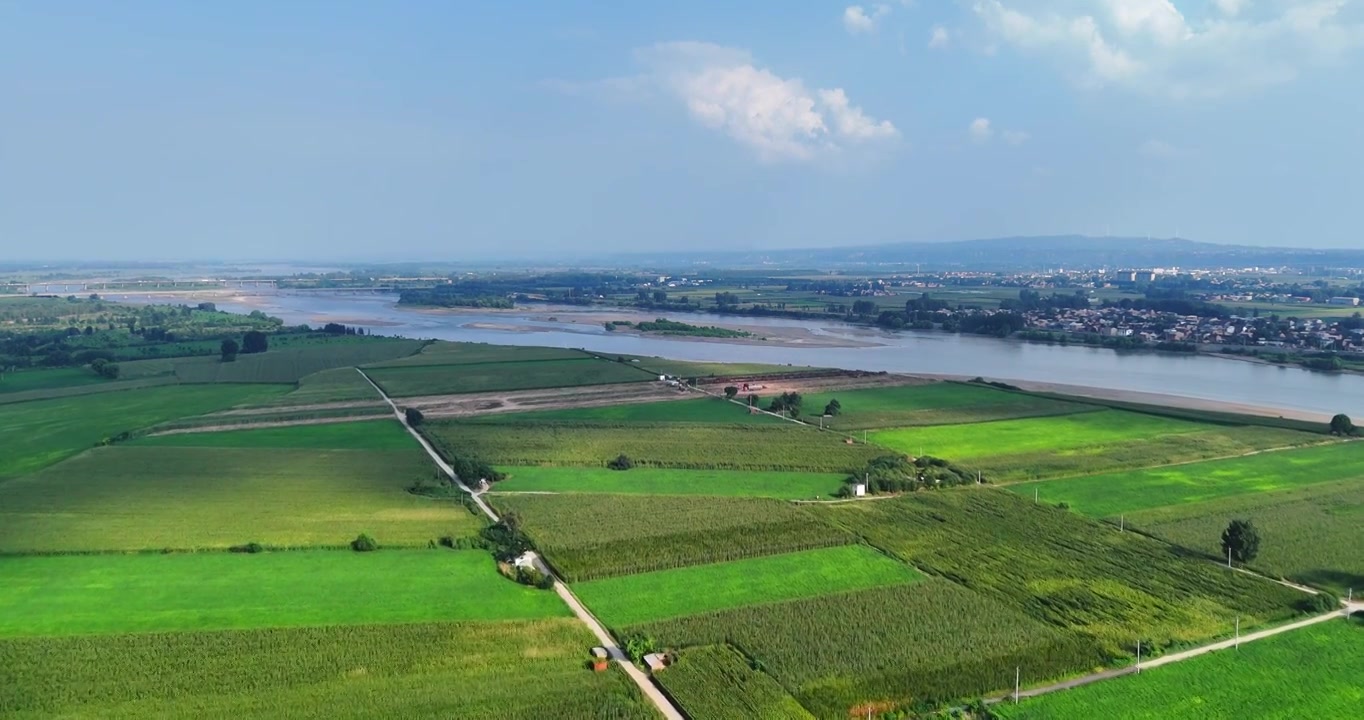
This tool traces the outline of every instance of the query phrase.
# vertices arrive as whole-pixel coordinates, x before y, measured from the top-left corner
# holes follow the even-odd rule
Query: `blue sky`
[[[543,258],[628,250],[785,248],[1056,233],[1172,236],[1253,244],[1359,247],[1364,177],[1364,3],[1358,0],[890,0],[884,3],[780,2],[573,3],[569,2],[0,2],[0,259],[434,259]]]

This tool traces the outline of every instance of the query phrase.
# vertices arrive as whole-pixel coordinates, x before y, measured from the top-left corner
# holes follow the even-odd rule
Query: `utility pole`
[[[1136,662],[1136,673],[1140,674],[1141,670],[1141,643],[1138,639],[1136,649],[1137,647]]]
[[[1227,561],[1229,569],[1232,569],[1232,551],[1230,545],[1228,548],[1228,557]]]
[[[1014,698],[1014,704],[1017,704],[1019,700],[1020,690],[1021,671],[1021,667],[1016,667],[1016,676]]]
[[[1034,502],[1036,505],[1039,501],[1039,489],[1036,485],[1034,489],[1035,490],[1034,495]]]
[[[1125,532],[1125,515],[1120,515],[1120,532]]]

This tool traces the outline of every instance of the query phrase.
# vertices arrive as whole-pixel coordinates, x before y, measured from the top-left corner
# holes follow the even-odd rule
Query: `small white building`
[[[539,570],[538,561],[538,555],[533,551],[527,551],[513,560],[513,564],[515,568],[532,569]]]
[[[853,497],[862,497],[866,495],[867,491],[867,485],[864,483],[853,483],[852,485]]]

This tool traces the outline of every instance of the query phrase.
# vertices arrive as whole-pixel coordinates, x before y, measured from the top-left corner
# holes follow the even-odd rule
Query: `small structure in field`
[[[647,668],[652,672],[658,672],[668,668],[668,656],[664,653],[652,653],[644,656],[643,661]]]
[[[592,662],[593,670],[597,672],[601,672],[607,669],[609,661],[609,652],[603,647],[598,646],[591,649]]]
[[[533,551],[527,551],[514,559],[513,566],[517,568],[540,570],[538,555]]]
[[[867,485],[864,483],[852,483],[852,493],[854,497],[862,497],[866,495],[867,491]]]

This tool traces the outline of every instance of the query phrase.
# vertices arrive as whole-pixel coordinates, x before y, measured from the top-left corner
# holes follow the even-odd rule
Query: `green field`
[[[746,408],[727,401],[713,398],[697,398],[685,400],[622,404],[609,406],[510,413],[474,417],[462,422],[491,422],[497,424],[549,422],[558,423],[601,423],[605,424],[638,423],[760,424],[769,426],[786,422],[765,413],[750,413]]]
[[[675,663],[657,677],[657,681],[690,717],[711,720],[814,720],[812,716],[771,677],[752,668],[746,658],[729,646],[718,645],[692,648],[680,653]]]
[[[1015,667],[1023,668],[1023,682],[1033,682],[1091,669],[1102,659],[1096,649],[1083,639],[1055,629],[952,583],[936,579],[919,583],[740,608],[629,627],[627,633],[652,636],[666,648],[731,644],[753,658],[815,716],[835,720],[866,716],[860,709],[869,703],[902,706],[922,703],[931,705],[991,693],[1013,685]]]
[[[1352,588],[1357,596],[1364,595],[1364,538],[1364,481],[1352,480],[1219,499],[1138,512],[1125,517],[1129,526],[1215,557],[1221,557],[1220,534],[1233,519],[1251,519],[1261,536],[1260,552],[1250,567],[1267,574],[1328,588],[1343,596]]]
[[[405,357],[422,347],[422,341],[375,338],[363,341],[341,340],[290,344],[258,354],[239,354],[234,362],[221,362],[217,355],[160,358],[120,363],[122,375],[129,378],[171,374],[184,383],[296,383],[305,377],[325,370],[350,367],[383,360]]]
[[[403,358],[372,363],[368,368],[408,367],[425,366],[520,362],[549,360],[582,359],[588,356],[581,351],[571,349],[529,346],[513,346],[435,341],[427,344],[416,354]]]
[[[351,402],[369,400],[381,403],[382,398],[366,378],[354,368],[344,367],[317,372],[303,377],[299,380],[297,389],[283,396],[274,399],[266,405],[277,406],[290,406],[340,402]]]
[[[1364,443],[1350,442],[1284,451],[1262,453],[1243,457],[1194,463],[1136,471],[1053,480],[1010,486],[1013,490],[1032,499],[1035,490],[1040,499],[1048,503],[1065,502],[1076,511],[1095,517],[1116,517],[1120,514],[1240,495],[1280,490],[1306,485],[1351,479],[1364,480]]]
[[[1238,455],[1263,449],[1289,447],[1325,442],[1327,436],[1260,426],[1220,426],[1115,410],[1107,410],[1061,416],[1000,421],[978,424],[889,429],[870,433],[871,441],[911,455],[925,454],[951,460],[968,468],[982,471],[990,482],[1006,482],[1095,473]]]
[[[92,384],[81,384],[54,388],[6,392],[0,393],[0,405],[45,400],[50,400],[132,390],[178,384],[177,380],[171,376],[111,381],[104,381]]]
[[[838,436],[799,426],[624,424],[607,426],[598,424],[492,424],[442,420],[428,422],[422,430],[450,455],[466,454],[494,464],[603,467],[622,453],[630,457],[637,466],[661,468],[793,471],[849,473],[886,452],[874,446],[844,444]]]
[[[555,594],[510,581],[498,573],[493,559],[487,552],[424,549],[371,552],[300,551],[247,554],[220,553],[84,555],[0,558],[0,637],[232,629],[455,620],[516,620],[568,616],[570,611]]]
[[[914,569],[864,545],[849,545],[597,580],[576,585],[574,591],[599,619],[614,628],[654,621],[745,606],[916,582],[924,578]]]
[[[18,392],[33,391],[111,383],[111,381],[97,374],[89,368],[80,367],[78,368],[61,368],[17,371],[0,373],[0,394]]]
[[[625,355],[626,361],[637,360],[631,363],[656,375],[667,375],[686,378],[765,376],[807,372],[817,369],[806,366],[778,365],[755,363],[729,363],[684,361],[652,357]]]
[[[49,400],[41,400],[0,406],[0,437],[5,437],[5,452],[0,455],[0,479],[22,475],[52,464],[124,432],[131,432],[173,419],[207,413],[280,395],[289,389],[285,386],[168,386]]]
[[[172,718],[387,719],[540,720],[548,716],[597,720],[647,720],[657,716],[630,681],[617,670],[596,674],[584,668],[588,650],[596,641],[576,619],[555,619],[529,621],[426,623],[12,639],[0,640],[0,663],[6,681],[0,684],[0,716],[17,718],[90,717],[121,719]]]
[[[1364,625],[1356,621],[1323,623],[1243,645],[1237,650],[1223,650],[1186,661],[1024,701],[1020,705],[1000,704],[993,711],[1006,720],[1056,720],[1086,717],[1120,720],[1183,720],[1187,718],[1255,718],[1259,720],[1299,720],[1307,718],[1357,718],[1364,707],[1364,688],[1358,673],[1364,665]]]
[[[132,446],[227,448],[339,449],[344,450],[408,450],[420,453],[420,446],[398,421],[387,419],[358,422],[336,423],[175,434],[142,437],[126,444]]]
[[[622,383],[643,382],[651,379],[650,375],[627,365],[591,358],[535,361],[476,363],[449,365],[389,367],[368,369],[366,373],[392,397],[405,397],[552,388]]]
[[[515,513],[526,533],[567,581],[574,582],[848,544],[854,539],[845,533],[823,524],[802,507],[772,499],[580,494],[504,494],[488,498],[502,513]]]
[[[495,485],[495,492],[546,492],[675,495],[696,495],[798,499],[829,498],[841,488],[846,478],[844,474],[758,471],[665,469],[642,467],[621,471],[603,468],[517,466],[500,467],[509,477]]]
[[[826,426],[841,430],[974,423],[1031,417],[1052,416],[1095,411],[1093,406],[970,384],[937,382],[924,384],[812,393],[804,395],[802,407],[810,414],[818,413],[834,398],[841,404],[841,414],[825,420]]]
[[[1132,654],[1137,637],[1152,647],[1162,648],[1201,641],[1231,632],[1238,614],[1243,628],[1293,617],[1303,595],[1294,590],[1185,555],[1138,533],[1119,533],[1117,529],[1000,489],[966,489],[916,493],[896,500],[817,506],[822,516],[864,537],[868,542],[911,563],[927,573],[942,576],[1002,600],[1043,621],[1091,636],[1115,659]]]
[[[385,546],[422,546],[446,534],[462,538],[476,533],[483,522],[459,504],[414,496],[405,491],[416,480],[431,478],[437,471],[421,451],[147,447],[114,446],[94,450],[29,476],[0,483],[0,552],[221,548],[253,541],[286,547],[341,546],[365,531]]]

